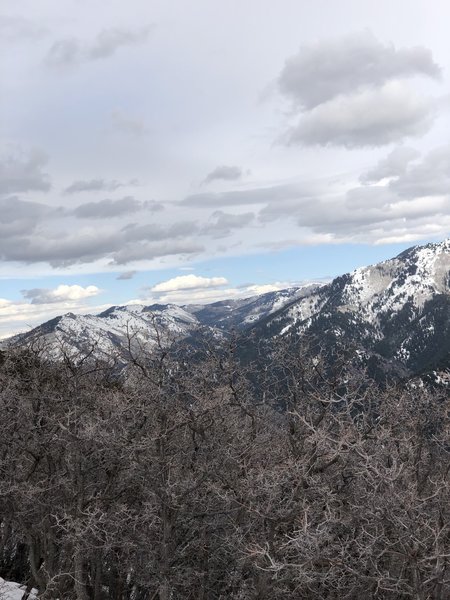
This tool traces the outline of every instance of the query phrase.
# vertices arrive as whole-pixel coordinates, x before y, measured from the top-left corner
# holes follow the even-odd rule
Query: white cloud
[[[248,286],[245,288],[245,293],[252,295],[258,295],[267,293],[279,290],[289,286],[285,283],[275,283],[273,284],[261,284],[263,285],[256,284]]]
[[[169,280],[160,283],[151,288],[151,292],[173,292],[183,290],[189,290],[202,289],[222,286],[228,283],[227,279],[223,277],[216,277],[208,278],[191,274],[188,275],[178,276]]]
[[[275,282],[271,284],[251,284],[239,287],[223,287],[217,288],[199,287],[194,289],[188,288],[180,288],[169,290],[159,294],[155,297],[145,300],[144,303],[149,304],[156,301],[162,303],[183,305],[184,304],[206,304],[224,300],[235,299],[242,299],[284,289],[298,285],[300,284],[289,282]],[[215,278],[219,280],[224,278]]]
[[[62,302],[75,302],[98,295],[102,292],[97,286],[91,285],[84,287],[77,285],[71,285],[61,284],[54,289],[38,288],[23,290],[23,296],[31,301],[32,304],[46,304]]]
[[[93,285],[86,286],[61,284],[54,288],[38,288],[21,291],[25,300],[16,300],[0,299],[0,339],[25,331],[55,317],[68,312],[81,313],[91,312],[95,314],[109,307],[111,305],[90,306],[87,301],[101,293],[101,289]]]

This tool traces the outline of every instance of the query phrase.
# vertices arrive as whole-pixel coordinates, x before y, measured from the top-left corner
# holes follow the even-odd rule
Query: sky
[[[115,303],[202,303],[230,297],[242,297],[313,281],[324,281],[355,268],[390,258],[410,246],[448,238],[450,227],[450,43],[448,39],[450,4],[441,0],[314,0],[189,0],[1,0],[0,23],[0,338],[22,331],[64,312],[96,313]]]

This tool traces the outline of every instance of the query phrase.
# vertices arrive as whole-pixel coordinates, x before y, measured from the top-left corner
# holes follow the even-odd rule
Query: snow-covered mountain
[[[113,306],[98,315],[77,315],[70,313],[55,318],[26,333],[14,337],[12,343],[21,343],[38,339],[48,347],[56,359],[63,352],[70,354],[92,352],[97,358],[126,357],[129,349],[139,352],[140,349],[150,350],[159,343],[164,346],[192,335],[201,329],[210,333],[220,339],[233,328],[241,330],[275,312],[287,304],[319,288],[319,284],[311,284],[301,288],[291,288],[259,295],[255,297],[217,302],[207,305],[192,305],[180,306],[168,304]]]
[[[394,258],[372,266],[359,268],[351,273],[336,278],[330,283],[295,301],[257,324],[259,336],[267,337],[278,335],[310,333],[321,337],[330,343],[334,340],[345,339],[388,358],[402,363],[414,372],[442,362],[448,363],[450,346],[450,239],[442,242],[410,248]]]
[[[26,334],[15,337],[14,342],[21,342],[39,337],[66,351],[93,351],[98,356],[124,355],[128,347],[150,349],[161,340],[165,343],[191,336],[200,328],[219,338],[234,330],[242,333],[252,331],[253,335],[269,341],[274,336],[311,334],[329,345],[344,340],[355,344],[368,353],[403,365],[414,374],[438,365],[449,366],[450,336],[450,240],[411,248],[394,258],[372,266],[364,267],[336,278],[328,284],[314,284],[300,288],[291,288],[244,299],[232,299],[205,305],[188,305],[114,306],[99,315],[75,315],[70,313],[47,322]]]
[[[114,306],[97,315],[77,315],[70,313],[57,317],[26,333],[17,336],[13,339],[14,343],[21,343],[39,339],[50,351],[56,359],[63,353],[71,355],[75,353],[92,353],[98,358],[122,357],[130,349],[137,351],[141,349],[150,349],[162,341],[166,344],[173,340],[185,337],[194,329],[199,327],[198,319],[180,306],[170,305],[154,305],[147,307],[139,305]]]
[[[233,329],[241,330],[249,327],[298,299],[304,298],[321,287],[319,283],[311,283],[305,286],[288,288],[283,290],[270,292],[260,295],[243,299],[233,299],[221,301],[205,305],[190,305],[183,307],[196,316],[202,325],[214,327],[226,331]]]

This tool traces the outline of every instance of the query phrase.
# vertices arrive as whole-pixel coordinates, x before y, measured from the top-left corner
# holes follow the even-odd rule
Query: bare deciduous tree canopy
[[[232,344],[219,352],[206,347],[200,351],[162,347],[151,356],[131,356],[126,379],[119,380],[110,368],[73,356],[57,363],[48,361],[39,350],[31,348],[3,353],[0,371],[0,575],[38,588],[43,599],[112,600],[227,599],[304,599],[357,600],[361,598],[443,600],[450,596],[449,491],[449,403],[442,393],[412,386],[381,389],[352,367],[348,357],[336,357],[331,368],[301,349],[281,342],[272,349],[271,367],[241,366]]]

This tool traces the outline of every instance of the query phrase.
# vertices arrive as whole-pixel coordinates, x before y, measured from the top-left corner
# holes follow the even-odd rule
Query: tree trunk
[[[89,600],[89,597],[86,585],[85,576],[85,571],[82,553],[81,549],[75,549],[74,562],[74,574],[75,582],[74,586],[77,600]]]

